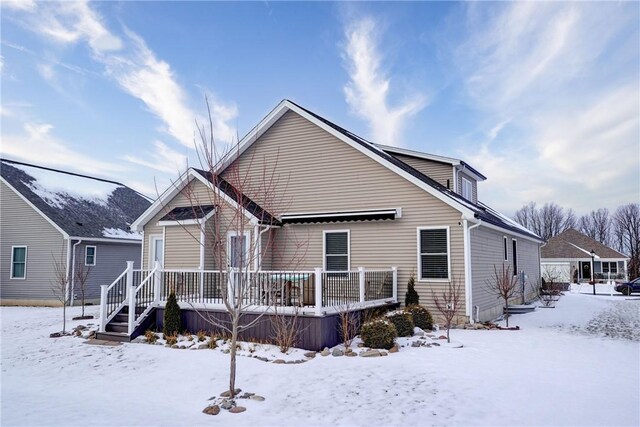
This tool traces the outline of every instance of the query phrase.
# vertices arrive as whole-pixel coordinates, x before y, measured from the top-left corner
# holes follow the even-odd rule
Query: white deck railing
[[[189,269],[163,269],[157,262],[152,270],[133,270],[133,262],[127,262],[127,269],[110,285],[103,285],[101,291],[101,318],[100,331],[104,332],[107,325],[124,307],[128,306],[128,330],[131,335],[152,309],[164,306],[169,292],[174,292],[180,305],[186,308],[203,309],[225,309],[225,299],[240,305],[246,312],[262,312],[277,309],[279,313],[298,312],[318,316],[343,311],[377,306],[397,302],[397,268],[377,269],[360,268],[348,271],[326,271],[320,268],[306,271],[228,271]]]

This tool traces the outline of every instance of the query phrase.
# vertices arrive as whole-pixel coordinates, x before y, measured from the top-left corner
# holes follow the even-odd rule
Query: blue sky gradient
[[[600,3],[455,3],[451,2],[361,3],[276,3],[155,2],[37,3],[26,0],[1,3],[2,157],[116,179],[152,196],[175,178],[186,163],[197,164],[193,148],[194,122],[205,118],[205,93],[214,109],[216,139],[222,147],[248,131],[282,99],[287,97],[370,140],[466,160],[489,178],[479,186],[480,199],[509,214],[528,202],[555,202],[583,213],[599,207],[612,207],[640,200],[640,6],[638,2]]]

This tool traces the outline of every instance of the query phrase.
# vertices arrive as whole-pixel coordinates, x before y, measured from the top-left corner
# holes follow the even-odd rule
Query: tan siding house
[[[500,302],[483,291],[483,284],[490,276],[494,267],[511,261],[503,258],[503,236],[517,241],[518,271],[524,271],[529,289],[537,285],[539,277],[539,237],[477,201],[477,182],[486,179],[479,172],[460,160],[371,144],[304,108],[285,100],[275,109],[220,162],[215,171],[223,181],[242,189],[241,194],[270,215],[268,224],[256,217],[243,226],[249,241],[261,248],[259,269],[278,271],[351,271],[395,268],[397,272],[397,301],[403,303],[408,280],[413,274],[422,304],[434,310],[432,294],[444,290],[450,281],[457,282],[465,294],[461,314],[469,321],[497,318],[501,311]],[[151,236],[163,237],[165,268],[215,268],[215,261],[207,259],[207,233],[166,223],[161,225],[168,214],[190,206],[208,204],[219,192],[216,179],[207,181],[207,172],[192,169],[183,176],[182,185],[169,190],[132,225],[144,233],[143,261],[154,259]],[[206,224],[218,221],[228,230],[230,221],[221,214],[224,202]],[[330,252],[328,235],[343,242]],[[472,183],[469,192],[462,192],[463,177]],[[275,183],[265,192],[265,181]],[[219,244],[224,244],[225,236],[218,236]],[[198,197],[185,197],[185,191]]]

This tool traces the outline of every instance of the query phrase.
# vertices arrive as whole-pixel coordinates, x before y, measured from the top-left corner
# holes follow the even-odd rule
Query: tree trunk
[[[505,308],[506,314],[505,313],[506,324],[507,329],[509,326],[509,308],[508,299],[505,299]]]
[[[65,333],[66,331],[66,301],[67,300],[63,301],[63,325],[62,332]]]
[[[234,315],[233,322],[231,342],[230,357],[230,366],[229,387],[230,397],[233,398],[235,397],[235,390],[236,368],[236,353],[238,325],[238,321],[237,316]]]
[[[447,326],[447,342],[450,343],[450,330],[451,326],[450,322]]]

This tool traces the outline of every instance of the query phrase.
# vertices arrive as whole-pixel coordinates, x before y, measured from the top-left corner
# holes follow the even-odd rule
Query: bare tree
[[[444,320],[447,333],[447,342],[450,343],[450,330],[453,323],[453,319],[457,317],[461,307],[461,302],[462,296],[459,281],[454,278],[448,282],[446,289],[442,291],[438,296],[432,289],[432,296],[436,309],[441,315]]]
[[[520,291],[520,287],[518,284],[518,277],[512,274],[509,265],[502,264],[501,269],[494,265],[494,277],[485,281],[485,289],[490,293],[503,300],[505,305],[505,310],[506,326],[509,327],[509,300],[518,295]]]
[[[51,290],[56,299],[61,303],[63,311],[63,327],[61,333],[66,334],[66,309],[69,297],[68,292],[69,277],[66,264],[64,262],[64,257],[61,252],[61,256],[58,258],[52,255],[53,259],[53,278],[51,284]]]
[[[351,308],[349,303],[340,308],[340,331],[344,347],[346,352],[350,351],[352,342],[357,333],[359,325],[359,314]]]
[[[538,208],[535,202],[531,202],[525,205],[517,211],[514,216],[514,220],[540,236],[544,240],[546,241],[553,237],[570,228],[575,228],[577,223],[575,212],[571,209],[567,210],[554,203],[545,203],[542,207]]]
[[[276,311],[276,305],[287,306],[291,310],[313,283],[313,275],[295,275],[289,278],[289,273],[259,273],[267,256],[283,270],[289,272],[296,269],[304,259],[309,238],[298,240],[293,230],[276,239],[272,229],[278,227],[275,218],[287,208],[287,200],[284,195],[288,182],[277,174],[278,158],[266,160],[260,165],[254,164],[254,157],[249,154],[240,157],[239,145],[230,150],[219,147],[214,140],[213,131],[214,120],[207,100],[208,118],[207,127],[198,125],[199,139],[196,144],[199,166],[198,171],[210,184],[210,191],[202,192],[190,184],[184,186],[179,182],[174,183],[190,207],[194,218],[204,218],[206,209],[216,210],[213,218],[182,226],[183,230],[203,247],[207,258],[219,276],[215,281],[215,294],[225,308],[226,318],[222,318],[184,298],[201,318],[217,330],[230,335],[229,395],[232,399],[235,395],[237,343],[240,335],[262,321],[267,313],[275,314],[276,339],[286,340],[285,347],[295,341],[295,333],[298,323],[296,311],[287,320],[285,313]],[[257,305],[264,309],[259,312],[253,310]],[[186,283],[187,295],[193,292]],[[166,205],[165,212],[171,211]]]
[[[607,246],[611,244],[611,223],[612,221],[608,209],[604,208],[601,208],[596,210],[592,210],[589,214],[583,215],[578,222],[578,229],[583,233]]]
[[[275,343],[282,353],[286,353],[290,348],[294,347],[302,331],[299,319],[299,308],[295,306],[293,315],[286,315],[278,312],[277,304],[274,308],[274,314],[271,318],[271,325]]]
[[[514,220],[523,226],[537,234],[540,230],[538,214],[538,210],[535,202],[531,202],[526,205],[522,206],[519,210],[515,211]]]
[[[553,307],[562,293],[560,282],[561,284],[561,273],[554,267],[546,267],[540,280],[540,284],[537,288],[537,297],[544,307]]]
[[[78,261],[75,267],[73,272],[76,284],[77,284],[80,291],[81,302],[82,308],[81,317],[85,317],[85,305],[86,287],[89,276],[91,272],[91,266],[84,266],[82,261]]]
[[[613,216],[613,223],[616,246],[619,251],[630,257],[627,273],[631,279],[640,276],[640,203],[632,203],[618,207]]]

